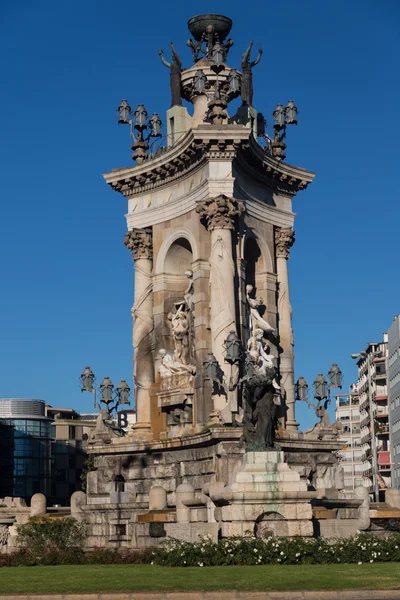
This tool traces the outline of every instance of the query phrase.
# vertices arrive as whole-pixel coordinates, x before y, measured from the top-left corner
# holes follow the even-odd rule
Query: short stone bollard
[[[194,500],[195,496],[195,491],[193,486],[187,483],[184,483],[179,485],[176,489],[176,514],[177,522],[189,522],[190,512],[190,508],[184,504],[184,501],[189,500]]]
[[[165,489],[161,486],[153,486],[149,492],[149,510],[161,510],[167,508],[167,493]]]
[[[82,506],[85,506],[87,502],[86,493],[82,491],[75,491],[71,496],[70,500],[71,516],[76,517],[74,516],[79,516],[82,511]]]
[[[47,511],[47,504],[46,495],[39,493],[35,493],[31,498],[31,502],[30,513],[31,517],[45,515]]]

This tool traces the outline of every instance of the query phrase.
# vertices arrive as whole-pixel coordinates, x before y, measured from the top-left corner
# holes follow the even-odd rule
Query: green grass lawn
[[[0,594],[61,593],[82,593],[136,591],[217,591],[222,590],[267,591],[271,590],[282,591],[306,589],[313,590],[325,589],[329,590],[350,589],[400,589],[400,563],[375,563],[359,565],[276,565],[240,567],[206,567],[171,568],[146,565],[107,565],[11,567],[0,569]]]

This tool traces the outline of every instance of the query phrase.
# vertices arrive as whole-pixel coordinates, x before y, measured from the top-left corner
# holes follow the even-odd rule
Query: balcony
[[[374,411],[374,416],[379,419],[382,418],[387,418],[388,416],[388,407],[386,406],[377,406]]]
[[[390,451],[379,451],[378,454],[378,462],[379,468],[383,467],[390,468],[391,461],[390,456]]]

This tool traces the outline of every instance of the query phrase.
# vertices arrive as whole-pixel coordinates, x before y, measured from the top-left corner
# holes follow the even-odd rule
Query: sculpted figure
[[[188,310],[191,311],[193,308],[193,296],[194,290],[193,275],[193,271],[188,269],[185,273],[189,280],[188,286],[184,293],[184,300],[186,304]]]
[[[256,329],[261,329],[265,332],[273,332],[274,328],[265,321],[261,316],[258,309],[259,307],[264,305],[264,301],[261,297],[254,299],[249,296],[253,290],[253,285],[246,285],[246,296],[250,309],[250,330],[251,332]]]
[[[172,51],[172,63],[167,62],[163,55],[164,51],[162,48],[159,52],[159,55],[163,64],[170,69],[170,85],[172,102],[171,103],[171,107],[176,106],[182,106],[181,89],[181,75],[182,65],[179,56],[175,50],[173,42],[170,42],[170,46]]]
[[[259,46],[259,50],[257,58],[252,62],[250,62],[250,56],[253,43],[254,42],[250,42],[249,46],[245,53],[242,56],[241,68],[242,70],[242,82],[241,89],[242,105],[248,106],[252,106],[253,94],[252,72],[252,68],[258,64],[261,59],[262,53],[262,48],[263,47]]]
[[[247,384],[247,394],[250,400],[250,404],[252,411],[251,422],[254,427],[254,433],[252,438],[258,447],[269,448],[273,447],[274,434],[276,423],[276,409],[274,400],[275,392],[271,377],[269,375],[265,376],[254,376]]]
[[[160,361],[159,372],[162,379],[168,378],[174,375],[185,374],[195,374],[195,367],[192,365],[187,365],[175,360],[171,355],[167,353],[165,349],[160,349],[159,353]]]
[[[189,352],[189,322],[187,313],[183,312],[181,304],[176,314],[169,314],[168,318],[171,320],[172,332],[175,345],[174,360],[182,362],[184,364],[188,364]]]

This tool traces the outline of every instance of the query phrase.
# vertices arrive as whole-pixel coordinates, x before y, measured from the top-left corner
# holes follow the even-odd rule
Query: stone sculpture
[[[244,426],[243,441],[245,441],[249,450],[249,443],[254,449],[261,450],[273,447],[274,437],[274,433],[276,425],[276,408],[274,399],[276,392],[273,383],[275,375],[275,369],[270,367],[265,376],[256,375],[252,377],[247,381],[246,386],[247,408],[244,420]]]
[[[253,94],[252,72],[252,68],[258,64],[261,59],[262,53],[262,48],[263,47],[259,46],[259,52],[257,58],[252,62],[250,62],[250,56],[253,43],[254,42],[250,42],[249,46],[246,51],[242,56],[241,69],[242,67],[242,80],[241,89],[242,105],[248,106],[252,106]]]
[[[253,285],[246,285],[246,296],[247,300],[250,310],[250,330],[251,332],[256,329],[260,329],[265,332],[274,332],[274,328],[266,321],[262,317],[259,311],[259,307],[266,305],[261,297],[255,298],[251,298],[250,295],[253,290]]]
[[[170,42],[170,46],[172,51],[172,63],[167,62],[163,55],[164,51],[163,49],[159,50],[159,55],[163,64],[170,69],[170,78],[171,100],[171,107],[176,106],[182,106],[181,89],[181,75],[182,65],[179,56],[175,50],[173,42]]]

